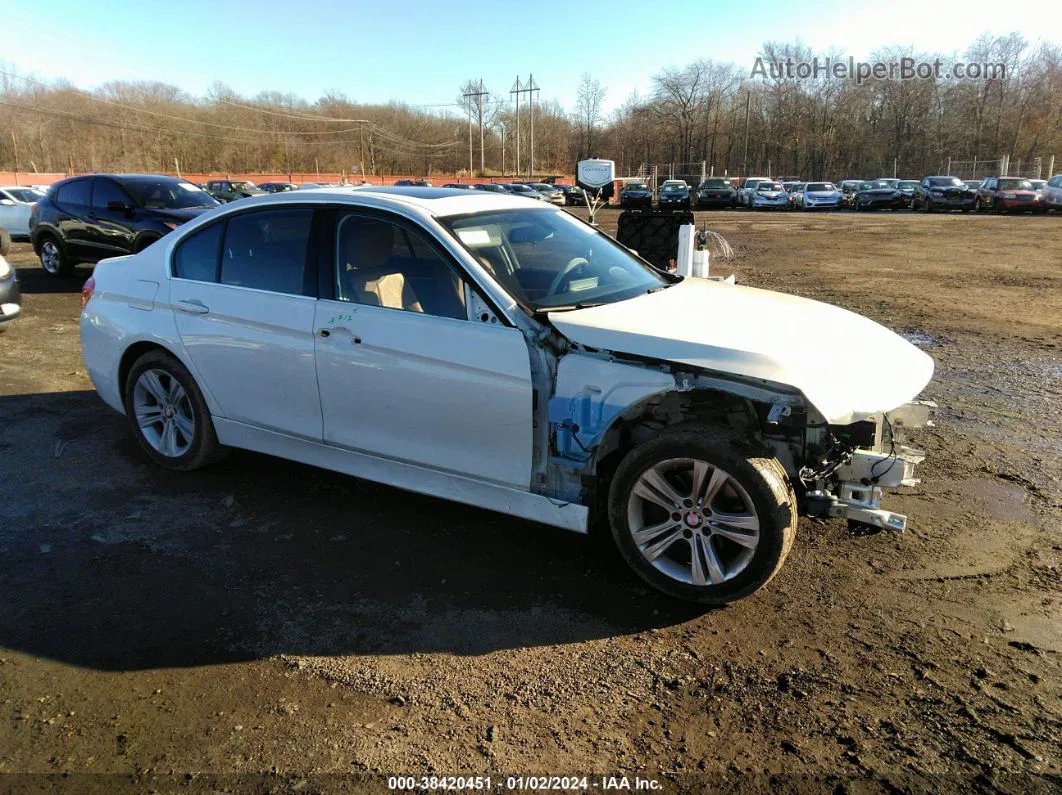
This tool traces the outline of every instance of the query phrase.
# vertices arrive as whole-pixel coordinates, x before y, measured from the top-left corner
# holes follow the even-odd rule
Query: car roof
[[[518,196],[512,194],[450,188],[406,187],[350,187],[318,188],[278,193],[255,199],[255,207],[312,201],[324,204],[330,203],[369,206],[386,209],[389,204],[394,208],[415,208],[438,217],[512,209],[549,209],[553,207],[537,199]]]

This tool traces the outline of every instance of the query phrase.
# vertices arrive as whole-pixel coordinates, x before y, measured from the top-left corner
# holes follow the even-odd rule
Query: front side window
[[[568,309],[620,301],[672,283],[612,239],[561,210],[529,209],[480,213],[441,220],[454,236],[513,297],[534,311],[546,311],[563,308]]]
[[[463,281],[452,267],[421,234],[389,221],[356,214],[348,214],[338,219],[335,252],[335,291],[337,300],[456,319],[467,319]]]
[[[108,179],[97,179],[93,188],[92,201],[92,207],[100,209],[107,209],[110,202],[117,202],[126,205],[130,205],[130,198],[114,183]]]
[[[173,180],[143,180],[126,181],[125,186],[133,195],[139,206],[149,209],[185,209],[218,206],[218,202],[205,191],[188,182]]]
[[[312,209],[288,209],[282,210],[249,212],[233,216],[228,220],[222,251],[220,281],[224,284],[295,295],[310,295],[316,292],[307,276],[307,257],[313,214]]]

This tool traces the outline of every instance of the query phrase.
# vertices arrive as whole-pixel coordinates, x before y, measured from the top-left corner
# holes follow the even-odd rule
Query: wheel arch
[[[755,440],[760,426],[760,419],[770,407],[748,398],[717,388],[698,388],[684,392],[676,388],[652,395],[633,404],[614,418],[601,434],[586,471],[592,484],[589,503],[595,520],[607,515],[607,497],[610,483],[621,462],[631,450],[663,430],[681,427],[699,427],[725,429]]]

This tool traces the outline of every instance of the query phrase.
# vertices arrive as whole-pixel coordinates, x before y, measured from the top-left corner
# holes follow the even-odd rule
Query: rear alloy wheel
[[[609,517],[613,539],[626,562],[651,586],[670,596],[704,604],[724,604],[750,595],[768,582],[781,567],[795,537],[796,501],[781,463],[736,438],[718,434],[708,427],[667,432],[631,450],[618,468],[609,492]]]
[[[43,270],[49,275],[55,277],[69,276],[73,271],[73,266],[66,256],[62,246],[55,238],[48,236],[43,239],[40,249],[40,258]]]
[[[132,366],[125,385],[125,405],[127,417],[138,441],[149,457],[159,465],[172,470],[187,471],[201,467],[223,457],[227,450],[218,443],[209,411],[201,392],[188,371],[176,358],[160,349],[142,355]]]

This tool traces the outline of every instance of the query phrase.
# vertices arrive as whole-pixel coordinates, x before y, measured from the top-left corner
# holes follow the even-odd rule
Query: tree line
[[[573,108],[525,95],[518,114],[508,95],[481,92],[478,79],[460,87],[452,103],[430,109],[401,103],[369,104],[332,92],[313,101],[272,91],[245,98],[218,82],[201,98],[164,83],[113,81],[86,92],[65,81],[46,83],[0,62],[0,169],[48,172],[123,171],[175,171],[226,173],[346,172],[352,174],[479,174],[529,174],[533,122],[535,175],[572,173],[576,161],[589,155],[614,159],[621,175],[636,175],[647,164],[686,173],[697,171],[735,176],[793,174],[815,179],[892,175],[911,177],[943,172],[951,162],[956,174],[976,159],[987,169],[1004,154],[1028,172],[1037,157],[1043,170],[1053,154],[1062,155],[1062,46],[1046,43],[1033,46],[1016,34],[979,38],[958,57],[892,47],[872,54],[868,61],[963,62],[1004,66],[986,79],[891,78],[856,81],[824,73],[802,76],[703,59],[655,73],[647,96],[632,95],[606,115],[607,75],[582,75]],[[842,59],[840,52],[815,53],[799,43],[767,42],[758,55],[766,62],[811,63],[815,57]]]

